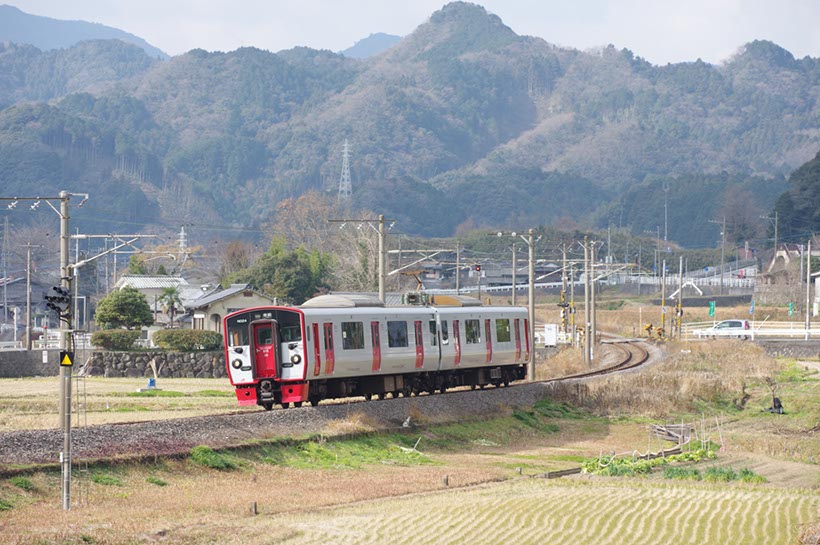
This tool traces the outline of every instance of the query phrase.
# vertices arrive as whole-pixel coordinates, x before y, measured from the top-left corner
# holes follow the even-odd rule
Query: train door
[[[278,350],[275,348],[279,346],[278,337],[278,331],[277,322],[273,320],[259,320],[251,323],[251,341],[252,345],[251,352],[253,360],[254,378],[257,379],[277,377],[279,368],[278,363]]]
[[[453,327],[453,331],[454,351],[454,365],[459,366],[461,362],[461,348],[460,325],[459,320],[452,320]]]
[[[378,321],[372,321],[371,324],[372,363],[372,372],[378,372],[381,368],[381,356],[380,333],[380,326]]]
[[[486,347],[486,363],[491,363],[493,355],[493,344],[491,323],[491,319],[485,319],[485,325]]]
[[[529,361],[531,347],[530,347],[532,332],[529,324],[529,320],[525,318],[524,321],[525,337],[526,341],[526,345],[525,360]]]
[[[415,346],[415,367],[418,369],[422,369],[424,362],[424,354],[423,333],[422,320],[414,320]]]
[[[520,323],[520,319],[516,318],[514,321],[515,348],[516,350],[515,360],[516,362],[520,361],[521,357],[521,342]]]
[[[333,332],[333,323],[323,323],[324,335],[325,361],[325,373],[328,375],[332,375],[334,371],[335,358]]]
[[[312,326],[313,343],[314,359],[314,376],[318,376],[321,371],[321,350],[320,346],[319,325],[318,323],[314,323]]]

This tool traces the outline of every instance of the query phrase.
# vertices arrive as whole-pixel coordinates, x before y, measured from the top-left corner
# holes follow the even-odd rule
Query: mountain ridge
[[[481,6],[460,2],[447,5],[383,54],[361,61],[326,51],[299,48],[273,53],[250,47],[224,53],[195,50],[162,62],[134,58],[117,65],[125,46],[96,41],[101,51],[71,48],[43,65],[58,73],[101,64],[85,85],[65,85],[42,99],[26,80],[0,80],[0,98],[12,105],[0,113],[0,173],[30,168],[28,179],[50,184],[85,164],[93,167],[78,178],[106,192],[106,179],[117,178],[121,191],[137,192],[152,221],[178,222],[229,219],[232,224],[253,226],[265,221],[279,200],[313,190],[333,192],[339,181],[342,142],[349,139],[355,199],[359,206],[402,217],[406,233],[449,235],[461,225],[515,227],[514,222],[629,226],[639,230],[653,229],[656,221],[637,209],[610,206],[624,198],[657,204],[634,188],[655,192],[663,183],[694,186],[698,195],[675,194],[681,204],[705,214],[718,213],[737,187],[756,190],[753,207],[769,210],[789,171],[815,155],[820,145],[820,107],[810,98],[820,94],[820,61],[809,57],[797,60],[774,43],[758,41],[744,45],[730,62],[715,66],[701,61],[654,66],[630,51],[609,46],[593,52],[557,47],[540,38],[520,36]],[[21,70],[45,62],[27,48],[15,61]],[[52,100],[51,109],[24,111],[21,100]],[[39,171],[32,167],[23,142],[45,156]],[[105,68],[118,66],[124,77],[108,77]],[[684,236],[682,225],[670,231]],[[87,61],[71,62],[74,53]]]
[[[0,7],[0,42],[26,43],[45,51],[55,49],[64,49],[82,41],[106,39],[117,39],[141,48],[152,58],[167,59],[168,55],[142,38],[119,29],[96,23],[78,20],[64,20],[30,14],[25,12],[14,6],[3,4]]]

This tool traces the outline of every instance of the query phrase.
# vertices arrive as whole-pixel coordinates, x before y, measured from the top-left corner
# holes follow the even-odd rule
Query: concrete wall
[[[47,363],[43,363],[43,351],[39,350],[34,351],[16,350],[5,350],[0,352],[0,378],[12,378],[42,376],[54,376],[59,375],[59,350],[47,350]]]

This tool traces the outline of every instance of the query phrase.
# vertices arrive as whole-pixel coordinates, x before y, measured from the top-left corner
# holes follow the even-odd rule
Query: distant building
[[[234,284],[224,289],[219,289],[190,302],[186,303],[185,308],[187,312],[186,318],[191,320],[192,329],[214,331],[222,333],[222,319],[228,314],[243,309],[274,304],[274,299],[254,290],[247,284]]]
[[[180,315],[187,304],[201,297],[206,293],[213,291],[212,287],[208,286],[200,287],[189,285],[185,279],[179,276],[163,275],[141,275],[127,274],[120,277],[113,289],[120,290],[129,287],[136,289],[145,296],[154,316],[154,321],[158,323],[170,323],[170,317],[165,314],[162,299],[164,290],[168,288],[177,288],[182,308],[178,309]]]

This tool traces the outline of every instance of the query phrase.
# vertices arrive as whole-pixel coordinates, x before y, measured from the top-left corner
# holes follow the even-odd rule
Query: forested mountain
[[[139,37],[116,28],[94,23],[76,20],[72,21],[55,19],[26,13],[13,6],[0,4],[0,42],[12,42],[20,44],[29,44],[41,50],[47,50],[68,48],[82,41],[116,39],[136,46],[142,49],[152,58],[167,59],[168,55]]]
[[[223,54],[195,50],[166,61],[157,61],[119,42],[91,42],[51,54],[21,46],[9,46],[0,56],[13,70],[0,69],[0,99],[10,106],[0,112],[0,176],[5,190],[23,194],[44,190],[93,191],[98,213],[80,211],[76,217],[110,222],[126,218],[131,230],[147,223],[259,226],[279,200],[312,190],[333,191],[338,183],[344,139],[349,139],[355,204],[397,218],[402,232],[447,236],[461,226],[579,225],[628,227],[638,233],[663,227],[666,202],[670,238],[695,246],[714,243],[714,226],[707,221],[731,216],[739,240],[762,230],[750,220],[769,210],[786,187],[785,176],[820,150],[820,60],[798,59],[769,41],[746,44],[730,61],[718,66],[695,62],[654,67],[631,52],[610,47],[587,52],[556,47],[539,38],[520,36],[478,5],[458,2],[447,5],[388,51],[363,61],[305,47],[274,53],[247,47]]]
[[[384,33],[374,33],[363,39],[358,41],[351,47],[339,52],[342,56],[358,59],[365,59],[381,53],[385,51],[397,43],[401,40],[401,36],[392,35]]]
[[[781,242],[797,242],[801,243],[812,235],[820,232],[820,181],[820,151],[814,158],[793,172],[789,179],[789,189],[777,198],[774,209],[777,213],[779,231],[778,236]]]

